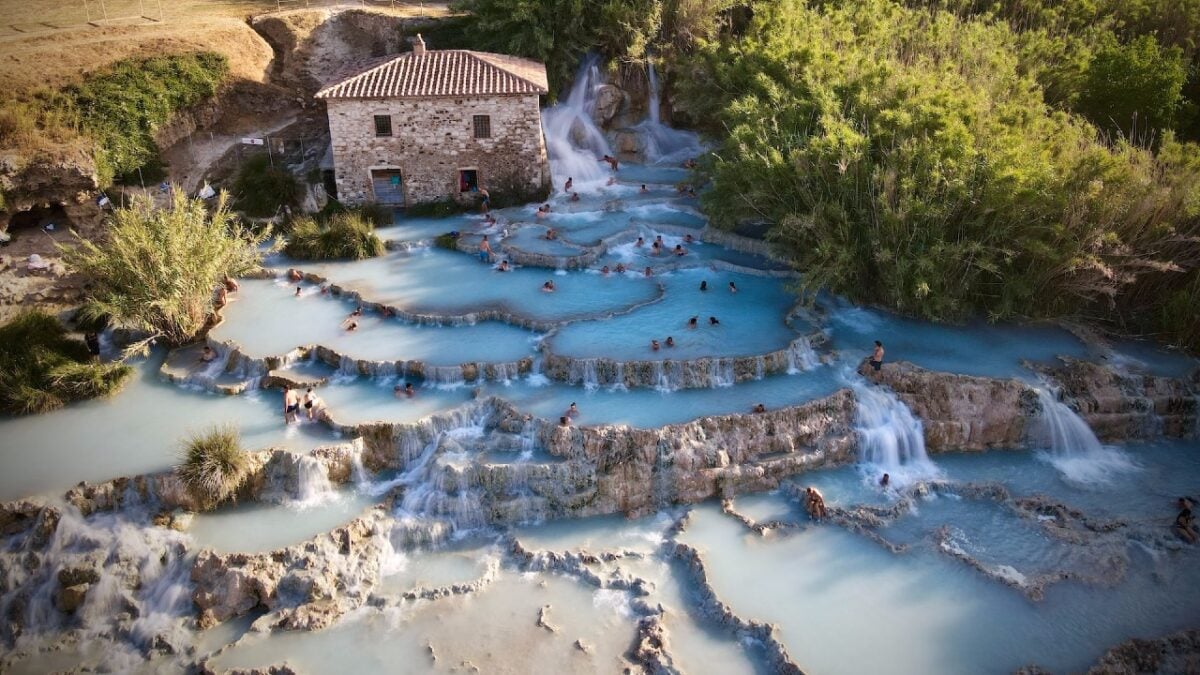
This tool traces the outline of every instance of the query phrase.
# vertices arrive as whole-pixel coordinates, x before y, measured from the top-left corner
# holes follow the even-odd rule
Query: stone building
[[[478,201],[480,188],[498,192],[542,193],[549,187],[550,173],[541,124],[539,97],[548,91],[544,64],[512,56],[461,50],[428,50],[418,35],[410,52],[377,60],[318,91],[316,97],[326,102],[338,198],[349,204],[373,201],[397,206],[450,198],[461,201]]]

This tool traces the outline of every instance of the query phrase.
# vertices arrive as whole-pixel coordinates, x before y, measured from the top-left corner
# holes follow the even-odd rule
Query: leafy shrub
[[[190,494],[207,510],[235,496],[245,481],[249,470],[249,462],[241,447],[239,434],[232,425],[213,428],[193,436],[185,442],[182,463],[175,468],[176,474]]]
[[[91,361],[85,344],[69,337],[65,328],[56,318],[39,310],[29,310],[22,313],[0,328],[0,411],[9,414],[27,414],[42,413],[59,408],[69,402],[111,395],[121,389],[133,370],[121,362],[104,364]]]
[[[298,204],[302,194],[302,188],[294,175],[285,168],[272,166],[267,155],[256,155],[242,163],[235,176],[233,184],[233,192],[235,196],[234,208],[252,217],[263,218],[275,216],[284,206],[291,208]]]
[[[930,319],[955,320],[979,313],[992,318],[1086,314],[1121,319],[1140,310],[1124,298],[1148,279],[1159,293],[1139,293],[1143,309],[1170,296],[1200,262],[1200,151],[1165,134],[1155,152],[1119,139],[1109,144],[1087,120],[1046,107],[1041,89],[1020,62],[1021,39],[1004,23],[907,8],[884,0],[858,0],[812,5],[796,0],[760,4],[744,37],[708,43],[676,64],[678,102],[725,139],[708,170],[714,183],[701,202],[717,226],[734,227],[745,221],[770,222],[770,237],[804,274],[804,291],[825,289]]]
[[[167,208],[156,208],[151,199],[135,198],[129,207],[114,210],[104,239],[98,242],[77,238],[77,245],[62,247],[66,264],[92,281],[85,316],[106,316],[118,324],[149,334],[146,340],[133,347],[139,349],[160,336],[173,346],[190,342],[203,330],[213,312],[213,293],[225,275],[238,276],[258,267],[264,253],[274,249],[260,247],[270,237],[270,227],[253,234],[242,226],[226,206],[227,196],[222,192],[211,216],[202,200],[187,198],[180,189],[175,191]]]
[[[296,219],[284,250],[289,257],[307,260],[345,259],[355,260],[380,256],[386,252],[384,244],[374,232],[372,224],[359,212],[336,213],[325,224],[311,217]]]
[[[385,227],[393,224],[394,220],[394,212],[392,208],[384,205],[372,202],[364,204],[355,210],[361,215],[361,217],[375,227]]]
[[[433,243],[435,247],[450,250],[457,250],[457,236],[450,233],[445,233],[434,238]]]
[[[440,199],[411,205],[405,208],[405,216],[410,217],[443,218],[475,210],[472,206],[460,203],[451,199]]]

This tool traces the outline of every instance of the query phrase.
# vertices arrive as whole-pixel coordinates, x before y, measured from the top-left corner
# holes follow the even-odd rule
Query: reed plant
[[[205,509],[212,509],[224,501],[234,498],[246,479],[249,471],[249,462],[241,446],[240,437],[236,428],[232,426],[218,426],[193,435],[184,442],[182,462],[175,468],[176,474],[190,494]]]

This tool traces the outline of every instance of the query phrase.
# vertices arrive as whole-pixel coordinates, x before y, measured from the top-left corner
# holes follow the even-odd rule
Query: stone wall
[[[411,204],[446,198],[475,197],[458,193],[458,170],[476,169],[480,186],[494,192],[498,186],[518,182],[534,192],[547,188],[550,178],[547,153],[541,127],[539,99],[535,96],[442,97],[377,100],[326,100],[334,156],[339,199],[347,204],[374,200],[370,177],[372,169],[399,169],[406,199]],[[492,138],[474,138],[473,115],[490,115]],[[375,136],[374,115],[391,115],[392,137]]]

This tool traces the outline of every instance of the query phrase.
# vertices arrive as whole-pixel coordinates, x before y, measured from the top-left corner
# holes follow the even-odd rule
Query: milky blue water
[[[737,356],[762,354],[786,348],[807,326],[802,322],[791,328],[783,320],[796,301],[783,280],[713,270],[692,269],[672,272],[653,277],[667,289],[665,299],[608,320],[573,324],[560,329],[547,341],[555,354],[583,358],[604,356],[621,360],[685,359],[706,356]],[[666,337],[674,337],[675,345],[654,353],[650,345],[652,338],[665,346]],[[708,281],[708,291],[699,290],[703,281]],[[739,289],[736,293],[729,291],[730,281]],[[696,327],[689,327],[691,317],[697,317]],[[719,324],[709,323],[715,317]]]
[[[301,346],[320,345],[357,359],[377,361],[415,360],[431,365],[455,365],[467,362],[508,362],[531,356],[538,335],[496,320],[469,325],[416,325],[373,311],[365,311],[362,316],[350,318],[358,305],[346,298],[321,293],[318,286],[305,283],[297,284],[267,280],[246,280],[225,311],[226,321],[211,332],[211,338],[220,341],[231,341],[242,347],[243,352],[254,357],[280,355]],[[355,330],[347,330],[349,319],[358,324]],[[301,289],[302,296],[294,295],[297,288]]]

